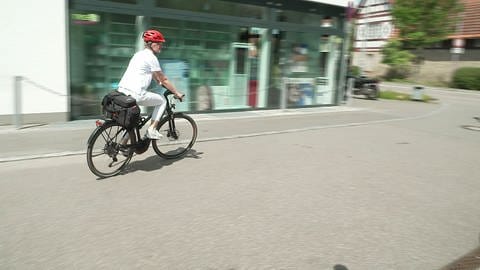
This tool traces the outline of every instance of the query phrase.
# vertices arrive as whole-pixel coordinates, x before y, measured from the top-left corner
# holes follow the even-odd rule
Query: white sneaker
[[[158,132],[158,130],[152,128],[148,128],[146,134],[146,136],[150,139],[157,140],[162,138],[164,136]]]

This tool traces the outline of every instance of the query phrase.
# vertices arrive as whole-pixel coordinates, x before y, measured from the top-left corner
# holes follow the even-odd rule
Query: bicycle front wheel
[[[122,170],[129,162],[133,156],[133,152],[129,146],[134,144],[135,140],[135,134],[133,130],[127,130],[116,122],[110,121],[112,122],[106,122],[101,126],[97,128],[89,139],[87,151],[87,161],[89,169],[96,175],[101,178],[110,177],[119,174]]]
[[[176,113],[170,118],[168,117],[163,119],[159,124],[159,131],[163,136],[163,138],[159,140],[152,140],[152,145],[155,152],[161,157],[168,159],[173,159],[182,157],[191,149],[195,142],[197,137],[197,126],[194,120],[189,116],[182,113]]]

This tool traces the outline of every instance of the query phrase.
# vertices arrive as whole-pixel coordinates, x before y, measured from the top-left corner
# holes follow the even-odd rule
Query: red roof
[[[453,34],[448,37],[453,38],[480,38],[480,0],[461,0],[464,6],[461,21],[459,25],[459,29]]]

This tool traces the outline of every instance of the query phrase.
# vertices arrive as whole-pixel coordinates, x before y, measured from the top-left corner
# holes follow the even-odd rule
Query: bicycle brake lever
[[[185,95],[184,93],[181,97],[176,97],[175,95],[175,98],[179,100],[181,102],[183,102],[183,97],[184,99]]]

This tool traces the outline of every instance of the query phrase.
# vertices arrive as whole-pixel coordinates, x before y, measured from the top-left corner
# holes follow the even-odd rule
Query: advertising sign
[[[296,106],[313,105],[314,95],[314,78],[288,78],[283,82],[285,83],[287,103],[288,106]]]

